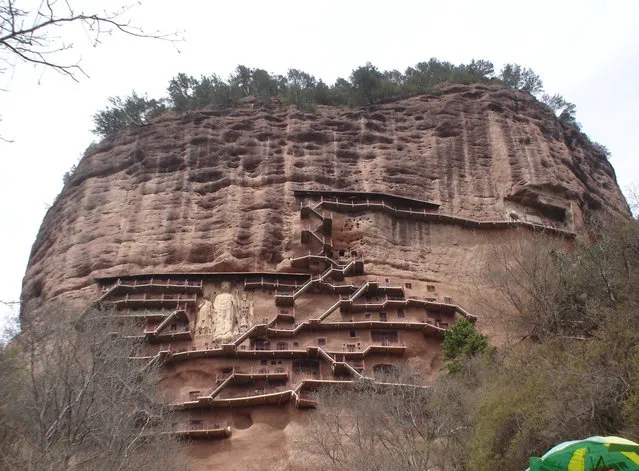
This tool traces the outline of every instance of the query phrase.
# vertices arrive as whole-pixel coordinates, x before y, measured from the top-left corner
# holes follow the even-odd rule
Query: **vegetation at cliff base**
[[[639,332],[635,327],[639,320],[639,228],[637,220],[590,220],[590,242],[578,244],[574,251],[568,251],[558,243],[554,248],[542,237],[498,245],[483,270],[492,285],[491,296],[486,299],[504,328],[519,334],[494,354],[480,355],[463,365],[456,374],[442,378],[443,384],[454,389],[465,398],[461,404],[466,404],[456,447],[464,462],[462,469],[484,470],[503,469],[525,469],[529,456],[539,456],[559,442],[595,435],[620,435],[636,441],[639,436]]]
[[[0,344],[0,470],[159,470],[180,469],[180,450],[176,439],[170,434],[173,414],[160,395],[157,386],[157,367],[152,365],[142,370],[145,364],[130,356],[140,347],[140,340],[130,337],[133,330],[121,325],[122,321],[107,311],[89,308],[82,315],[61,304],[51,302],[27,313],[29,326],[11,339],[8,344]]]
[[[432,388],[416,390],[399,388],[392,392],[364,385],[359,390],[327,389],[321,392],[317,415],[309,418],[308,435],[302,445],[316,456],[318,466],[310,469],[358,470],[381,469],[481,471],[526,469],[530,456],[540,456],[557,443],[597,435],[619,435],[635,441],[639,438],[639,306],[639,221],[608,220],[590,222],[590,243],[582,243],[569,252],[559,240],[554,248],[545,237],[522,238],[515,242],[499,244],[481,269],[482,280],[489,279],[490,296],[477,299],[495,312],[495,322],[517,335],[496,349],[487,347],[486,338],[476,332],[471,323],[460,321],[451,328],[444,343],[444,356],[456,366],[438,377]]]

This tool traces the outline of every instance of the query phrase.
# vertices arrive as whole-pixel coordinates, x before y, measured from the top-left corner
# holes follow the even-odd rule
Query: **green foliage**
[[[173,106],[177,110],[181,110],[188,109],[195,106],[194,99],[194,89],[197,85],[197,81],[194,77],[181,73],[169,81],[168,94]]]
[[[507,272],[520,287],[527,283],[539,287],[521,291],[521,312],[539,312],[533,304],[549,307],[556,330],[546,329],[537,342],[529,340],[500,348],[500,355],[486,361],[486,356],[478,356],[463,365],[458,374],[448,376],[436,386],[460,391],[466,421],[459,427],[464,430],[452,453],[463,458],[462,470],[524,469],[530,456],[539,456],[558,442],[595,435],[619,435],[636,440],[639,434],[639,332],[633,327],[639,320],[639,226],[637,221],[606,221],[591,221],[593,244],[579,247],[572,253],[552,252],[550,257],[542,257],[522,267],[528,278],[515,271]],[[545,277],[562,287],[556,289],[540,288]],[[508,262],[519,266],[522,259],[516,254]],[[502,284],[503,290],[512,290],[513,285]],[[545,259],[546,268],[535,267]],[[535,292],[534,296],[527,296],[524,292]],[[547,272],[555,272],[555,276],[548,277]],[[453,355],[461,348],[452,348]],[[528,321],[534,322],[534,318],[524,317]],[[459,341],[452,344],[458,346],[464,343]]]
[[[446,333],[443,345],[444,355],[449,359],[453,359],[462,356],[473,356],[484,351],[488,347],[487,337],[478,333],[471,322],[465,319],[461,319],[454,323]]]
[[[317,102],[317,91],[321,94],[327,95],[328,91],[326,86],[322,81],[318,91],[318,83],[313,75],[294,69],[289,69],[286,78],[282,77],[281,85],[281,89],[285,91],[283,98],[285,102],[296,105],[299,108],[306,111],[313,111]]]
[[[134,91],[131,96],[124,99],[117,97],[112,97],[108,99],[110,105],[106,110],[100,111],[93,116],[95,126],[94,133],[105,136],[127,127],[132,127],[145,125],[149,123],[150,119],[160,114],[167,109],[162,100],[149,99],[145,96],[138,96]]]
[[[511,63],[505,65],[502,69],[499,77],[504,85],[509,88],[517,89],[525,91],[534,95],[542,91],[543,85],[541,78],[531,69],[525,68],[517,64],[509,64]]]
[[[493,77],[494,67],[490,61],[482,60],[473,60],[467,65],[462,64],[457,66],[445,61],[442,62],[435,58],[431,58],[428,62],[421,62],[412,67],[407,68],[402,83],[402,89],[409,91],[423,91],[428,90],[442,83],[460,83],[487,82]]]
[[[167,90],[168,98],[159,100],[151,99],[134,94],[124,99],[112,97],[106,110],[100,111],[94,115],[94,133],[105,136],[124,128],[142,125],[167,109],[166,102],[173,110],[182,111],[211,107],[226,107],[246,102],[255,103],[261,106],[270,106],[272,101],[286,105],[295,105],[304,111],[314,111],[317,105],[348,106],[370,104],[409,93],[424,92],[441,83],[458,81],[479,82],[488,80],[493,75],[493,64],[484,60],[472,61],[467,65],[456,66],[433,58],[408,69],[403,73],[397,70],[381,71],[369,63],[352,71],[350,81],[339,77],[332,87],[304,71],[290,68],[286,75],[271,74],[265,70],[239,65],[226,81],[215,74],[198,78],[181,73],[170,80]]]
[[[608,159],[611,157],[611,153],[609,149],[604,145],[597,142],[591,141],[592,146],[599,152]]]
[[[232,74],[229,80],[229,84],[235,92],[244,97],[250,95],[252,90],[252,73],[251,69],[247,67],[242,65],[238,65],[234,74]]]
[[[580,129],[581,125],[576,120],[576,105],[566,101],[560,94],[551,95],[543,93],[541,100],[553,113],[558,116],[559,121],[567,125]]]
[[[63,178],[63,185],[67,185],[68,184],[75,173],[77,166],[76,164],[73,164],[70,169],[66,172],[64,173]]]
[[[563,97],[562,95],[558,94],[551,95],[544,93],[541,98],[542,103],[544,103],[552,112],[556,114],[564,108],[569,104]]]
[[[449,361],[445,367],[452,373],[458,372],[461,367],[462,362],[478,354],[485,352],[488,347],[488,342],[487,337],[477,332],[473,324],[464,318],[454,323],[446,332],[443,344],[443,350],[445,358]]]
[[[383,95],[383,86],[384,76],[378,69],[369,62],[365,65],[354,70],[351,75],[350,80],[356,95],[356,100],[361,103],[373,104],[377,99]]]
[[[448,83],[486,83],[495,82],[533,94],[542,93],[542,81],[532,70],[516,64],[506,64],[496,77],[493,62],[482,59],[472,59],[469,63],[457,65],[433,58],[420,62],[402,72],[396,69],[383,71],[369,62],[352,70],[349,79],[338,78],[332,86],[306,72],[296,69],[289,69],[286,75],[274,74],[262,69],[238,65],[226,81],[215,74],[198,78],[181,73],[170,80],[167,90],[168,98],[156,100],[138,96],[134,93],[125,99],[110,98],[107,109],[94,114],[95,133],[104,136],[126,127],[142,125],[168,108],[183,111],[212,107],[226,107],[243,104],[254,106],[296,105],[301,110],[313,112],[318,105],[341,106],[354,106],[369,105],[420,93],[438,93],[437,86]],[[559,95],[544,95],[542,101],[554,111],[563,123],[579,128],[575,115],[575,106],[567,102]]]
[[[329,97],[330,103],[326,103],[332,105],[351,104],[351,98],[354,94],[352,85],[349,81],[343,78],[338,78],[333,86],[329,89]]]
[[[594,435],[622,435],[636,438],[637,415],[633,408],[634,395],[639,385],[636,379],[629,379],[637,373],[637,366],[629,361],[620,362],[622,352],[610,352],[615,340],[610,336],[612,325],[600,331],[602,338],[585,341],[557,338],[542,344],[521,344],[511,348],[508,354],[490,368],[490,376],[484,375],[483,380],[471,393],[474,398],[474,410],[470,411],[467,451],[469,469],[485,470],[500,469],[523,469],[530,456],[539,456],[555,444],[567,440]],[[624,343],[632,338],[637,341],[637,334],[622,333],[620,340]],[[622,322],[615,322],[614,331],[617,332]]]
[[[568,103],[560,114],[559,117],[559,121],[563,123],[580,129],[581,125],[576,121],[576,107],[573,103]]]
[[[473,59],[469,64],[465,66],[465,69],[471,74],[489,79],[494,76],[494,67],[492,62],[484,60],[477,60]]]
[[[168,92],[169,96],[168,99],[174,109],[180,111],[201,108],[213,104],[218,104],[222,106],[228,106],[232,104],[231,88],[222,80],[217,75],[203,76],[199,79],[180,73],[169,82]]]

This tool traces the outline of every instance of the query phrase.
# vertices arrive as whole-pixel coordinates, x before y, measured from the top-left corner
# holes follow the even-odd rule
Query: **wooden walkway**
[[[455,225],[471,229],[511,229],[521,227],[537,232],[543,232],[572,239],[577,236],[574,232],[553,226],[521,221],[495,220],[477,220],[438,213],[439,204],[381,193],[298,190],[294,192],[296,196],[303,198],[320,199],[312,207],[314,212],[319,214],[318,209],[329,209],[336,212],[355,213],[370,211],[379,211],[401,219],[408,219],[434,223]]]

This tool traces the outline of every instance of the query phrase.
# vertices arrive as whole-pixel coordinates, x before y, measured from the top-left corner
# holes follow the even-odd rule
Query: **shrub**
[[[105,110],[97,112],[93,117],[95,127],[92,132],[102,136],[106,136],[128,127],[142,126],[148,124],[152,118],[157,116],[166,110],[164,100],[149,99],[144,96],[139,96],[133,91],[132,95],[124,99],[117,97],[112,97],[108,99],[110,106]]]
[[[473,324],[464,318],[454,323],[446,332],[443,344],[443,350],[445,358],[449,360],[445,367],[449,372],[454,373],[459,371],[462,362],[478,354],[486,351],[488,347],[488,342],[487,337],[477,332]]]

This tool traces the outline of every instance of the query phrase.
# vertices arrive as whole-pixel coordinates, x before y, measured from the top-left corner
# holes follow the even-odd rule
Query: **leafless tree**
[[[7,469],[53,470],[63,469],[98,470],[178,469],[179,446],[171,433],[172,414],[157,393],[155,372],[147,370],[142,375],[141,366],[133,356],[139,343],[128,334],[128,327],[108,312],[90,309],[80,317],[59,305],[47,304],[31,314],[32,323],[3,348],[0,360],[0,399],[2,405],[0,416],[0,468]]]
[[[639,182],[634,182],[633,184],[626,186],[625,190],[624,192],[629,206],[635,219],[639,218]]]
[[[408,375],[400,373],[393,383],[367,383],[327,386],[317,391],[318,409],[309,415],[305,436],[300,442],[304,452],[312,454],[315,465],[309,469],[360,470],[410,470],[451,469],[454,460],[451,456],[451,443],[459,439],[465,418],[462,412],[465,408],[455,403],[457,391],[447,387],[433,388],[413,385],[417,377],[414,372]]]
[[[599,215],[588,222],[589,239],[567,244],[543,234],[495,246],[478,282],[488,286],[491,298],[482,298],[480,290],[477,297],[494,311],[502,311],[504,321],[514,320],[518,331],[540,339],[550,336],[568,337],[581,340],[591,335],[604,321],[608,310],[613,310],[631,298],[636,291],[638,244],[636,223],[610,215]]]
[[[71,0],[42,0],[38,8],[31,10],[18,6],[19,0],[0,0],[0,61],[10,68],[15,65],[15,61],[21,61],[50,68],[77,81],[79,75],[87,75],[78,62],[69,63],[62,60],[62,53],[71,49],[75,45],[64,34],[64,28],[73,25],[81,26],[94,47],[99,44],[105,36],[118,32],[134,37],[159,39],[173,41],[179,39],[176,33],[166,34],[158,31],[148,32],[132,24],[128,16],[132,6],[124,6],[114,9],[106,9],[101,12],[85,12],[74,7]]]
[[[563,329],[567,320],[564,310],[567,306],[559,302],[564,298],[566,269],[561,265],[569,262],[560,256],[568,246],[569,241],[540,233],[509,240],[503,240],[493,246],[485,259],[478,266],[475,283],[474,298],[478,303],[507,329],[521,336],[539,337],[551,332],[555,333]]]

